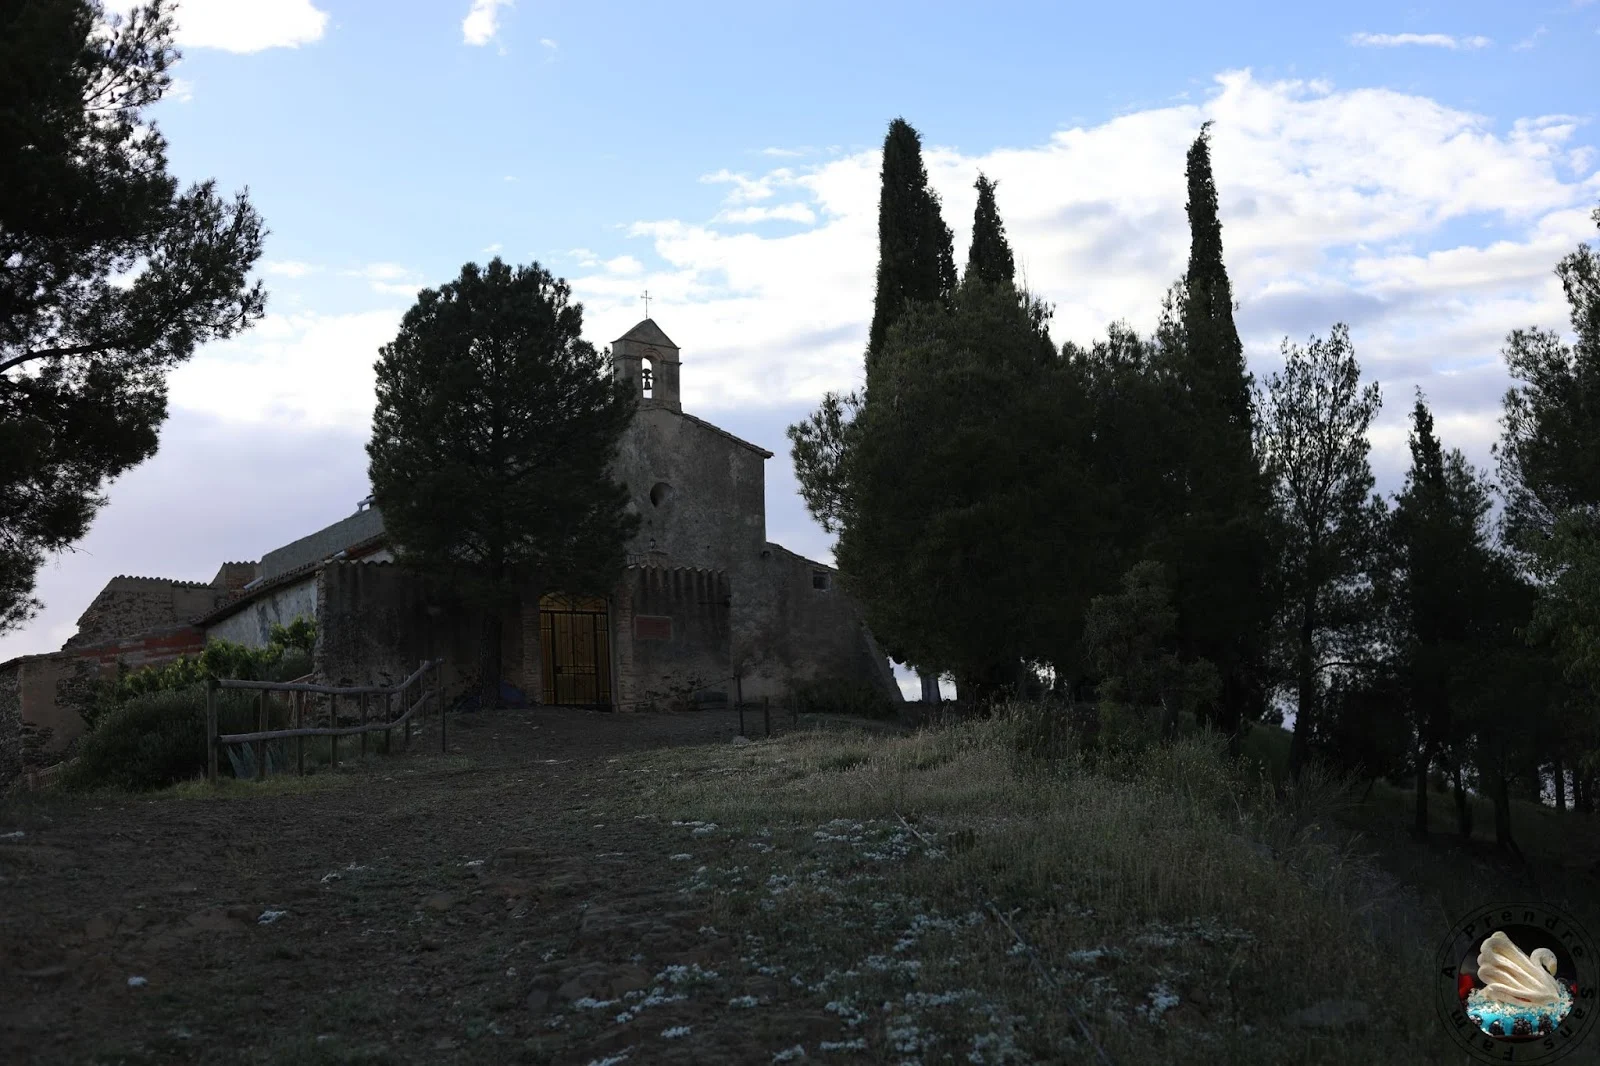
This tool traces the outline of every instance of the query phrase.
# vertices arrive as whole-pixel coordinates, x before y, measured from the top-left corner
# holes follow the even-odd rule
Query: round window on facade
[[[650,491],[650,500],[653,506],[660,507],[669,502],[673,494],[672,486],[665,482],[657,482]]]

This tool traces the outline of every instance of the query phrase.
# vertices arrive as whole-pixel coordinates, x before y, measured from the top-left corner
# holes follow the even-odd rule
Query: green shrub
[[[157,693],[183,690],[201,684],[209,678],[278,681],[291,680],[310,672],[316,631],[315,622],[300,616],[287,627],[274,623],[270,629],[270,642],[266,647],[257,649],[218,639],[210,640],[199,655],[179,657],[167,663],[125,673],[113,681],[103,683],[83,715],[90,729],[94,729],[101,718],[135,697]]]
[[[895,716],[896,708],[887,696],[875,687],[866,683],[829,679],[796,683],[791,690],[800,713],[820,713],[880,719],[889,719]]]
[[[71,790],[114,788],[136,791],[161,788],[199,775],[206,771],[206,746],[205,695],[203,685],[134,696],[107,710],[90,733],[80,741],[78,758],[65,771],[61,786]],[[254,727],[256,712],[253,693],[218,691],[219,733],[244,732]]]

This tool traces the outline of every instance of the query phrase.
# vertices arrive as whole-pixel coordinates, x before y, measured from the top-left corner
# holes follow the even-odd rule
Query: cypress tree
[[[1185,277],[1182,318],[1186,338],[1189,391],[1196,419],[1205,421],[1206,462],[1196,463],[1203,503],[1227,506],[1256,466],[1251,446],[1252,419],[1251,398],[1252,384],[1233,317],[1231,286],[1224,262],[1217,194],[1208,145],[1208,121],[1188,151],[1186,173],[1189,199],[1186,208],[1191,230],[1191,250]]]
[[[1013,285],[1015,274],[1014,260],[995,201],[996,183],[980,173],[975,184],[979,196],[975,212],[972,238],[964,278],[969,281],[976,279],[990,284]]]
[[[1206,658],[1219,667],[1222,693],[1210,711],[1212,724],[1236,737],[1243,721],[1258,716],[1265,708],[1268,632],[1274,605],[1266,588],[1273,571],[1269,534],[1270,489],[1254,450],[1252,387],[1234,320],[1231,287],[1224,263],[1216,188],[1211,166],[1207,122],[1189,149],[1186,169],[1191,251],[1185,278],[1171,310],[1172,365],[1177,390],[1171,460],[1183,501],[1164,542],[1179,612],[1179,644],[1184,658]]]
[[[869,381],[880,349],[891,324],[914,302],[933,302],[948,305],[957,281],[953,253],[953,235],[942,219],[939,197],[929,186],[921,151],[920,135],[902,117],[891,121],[883,149],[879,219],[879,259],[874,313],[869,334],[867,361]]]

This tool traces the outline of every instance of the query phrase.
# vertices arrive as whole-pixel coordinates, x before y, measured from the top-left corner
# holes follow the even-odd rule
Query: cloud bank
[[[1380,34],[1362,32],[1353,34],[1350,39],[1351,44],[1364,47],[1387,47],[1420,46],[1444,48],[1451,50],[1475,50],[1491,46],[1492,39],[1482,36],[1454,36],[1443,34],[1418,34],[1414,33]]]
[[[1596,234],[1589,215],[1600,195],[1593,154],[1573,144],[1581,120],[1566,115],[1528,116],[1505,125],[1412,93],[1255,78],[1248,70],[1221,73],[1207,98],[1125,114],[1096,126],[1063,129],[1038,142],[975,153],[940,145],[937,125],[924,121],[925,159],[964,262],[979,170],[998,180],[997,199],[1026,284],[1055,305],[1054,338],[1090,342],[1119,318],[1145,332],[1154,326],[1163,290],[1183,272],[1188,250],[1183,155],[1203,121],[1210,120],[1224,242],[1248,359],[1258,378],[1276,369],[1284,336],[1300,343],[1344,320],[1368,377],[1382,383],[1386,407],[1372,433],[1378,487],[1392,492],[1406,466],[1406,412],[1414,386],[1428,393],[1443,440],[1486,465],[1508,379],[1498,351],[1513,327],[1567,328],[1567,307],[1552,269],[1560,257]],[[591,340],[606,344],[642,318],[641,292],[652,293],[652,315],[683,349],[684,405],[778,452],[769,469],[769,534],[814,557],[826,557],[827,539],[808,524],[791,490],[783,428],[829,391],[859,385],[874,287],[879,157],[876,151],[834,155],[814,164],[749,152],[775,166],[744,171],[708,165],[705,181],[725,187],[724,202],[704,219],[637,219],[545,264],[573,281]],[[0,657],[53,648],[111,571],[207,577],[222,558],[244,558],[347,513],[361,495],[377,348],[391,339],[416,286],[445,282],[384,262],[351,272],[387,306],[345,313],[295,312],[293,297],[343,272],[282,260],[265,266],[276,293],[266,320],[242,336],[205,349],[171,376],[173,427],[157,457],[119,482],[86,547],[97,557],[68,556],[40,576],[49,613],[32,632],[0,638]],[[180,572],[141,524],[168,483],[184,487],[162,514],[190,513],[225,471],[194,473],[266,438],[276,443],[249,467],[251,492],[236,505],[253,515],[276,516],[294,506],[295,522],[251,538],[235,531],[184,548],[205,558]],[[306,466],[313,444],[340,450]]]
[[[277,47],[295,47],[321,40],[330,16],[306,0],[178,0],[174,18],[174,41],[181,48],[204,48],[240,53],[252,53]],[[105,0],[108,13],[126,16],[141,0]]]

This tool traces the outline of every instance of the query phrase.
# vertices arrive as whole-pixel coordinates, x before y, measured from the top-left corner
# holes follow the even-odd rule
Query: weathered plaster
[[[270,643],[271,628],[274,624],[287,626],[298,618],[315,619],[317,608],[317,575],[313,571],[299,581],[270,591],[249,601],[227,616],[206,625],[206,638],[226,640],[253,648],[264,648]]]

